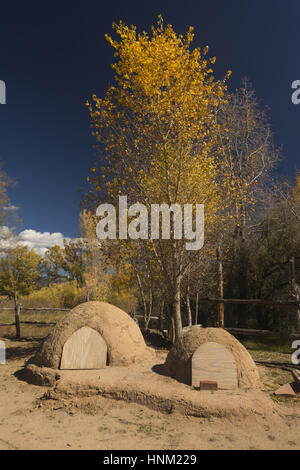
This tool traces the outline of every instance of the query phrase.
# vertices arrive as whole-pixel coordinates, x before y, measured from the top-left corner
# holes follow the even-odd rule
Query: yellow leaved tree
[[[84,202],[85,207],[92,210],[101,202],[118,204],[118,196],[127,196],[129,204],[142,203],[150,210],[150,205],[166,203],[170,206],[177,204],[204,204],[206,241],[208,242],[224,206],[224,193],[229,185],[225,174],[220,178],[220,169],[217,163],[220,131],[216,117],[218,109],[226,99],[226,83],[230,71],[222,81],[214,79],[212,67],[216,58],[208,58],[208,48],[191,48],[194,36],[192,26],[185,36],[176,34],[171,25],[164,25],[161,15],[150,34],[143,32],[139,34],[134,26],[129,27],[121,22],[112,26],[118,38],[106,37],[115,51],[116,62],[112,66],[115,72],[115,83],[108,88],[103,99],[94,95],[87,105],[90,112],[92,131],[99,144],[100,158],[88,179],[90,187]],[[180,302],[182,281],[189,271],[195,258],[194,253],[186,251],[185,240],[175,239],[173,229],[169,240],[141,240],[120,242],[130,254],[130,260],[137,260],[153,258],[160,270],[165,290],[172,308],[176,339],[180,336],[182,329]]]

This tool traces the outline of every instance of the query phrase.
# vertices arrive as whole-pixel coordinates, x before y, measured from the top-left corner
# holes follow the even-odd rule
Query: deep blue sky
[[[2,2],[0,9],[0,80],[5,80],[7,87],[7,105],[0,105],[0,158],[7,173],[18,181],[18,188],[10,193],[12,203],[20,207],[19,213],[23,221],[20,230],[32,229],[44,232],[61,232],[66,236],[76,236],[78,228],[79,188],[84,185],[90,168],[95,160],[90,133],[88,115],[84,103],[93,93],[102,96],[113,76],[110,66],[113,58],[111,49],[103,34],[111,32],[111,22],[120,20],[148,31],[160,12],[177,32],[184,33],[191,24],[195,27],[196,36],[195,45],[209,45],[211,55],[217,56],[216,77],[221,78],[228,69],[232,69],[231,88],[239,86],[241,77],[247,76],[252,82],[263,104],[270,106],[276,144],[283,144],[285,159],[280,171],[292,178],[295,168],[299,167],[300,125],[300,107],[291,104],[291,82],[300,78],[299,31],[300,5],[299,0],[172,0],[143,2],[134,0],[105,2],[87,0],[83,2]]]

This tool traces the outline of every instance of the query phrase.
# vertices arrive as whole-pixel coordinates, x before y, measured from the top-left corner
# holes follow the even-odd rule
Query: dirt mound
[[[71,401],[75,398],[79,402],[86,397],[101,397],[144,405],[154,410],[169,414],[178,413],[186,416],[228,418],[253,416],[255,414],[268,415],[273,413],[274,405],[266,393],[259,390],[220,390],[213,394],[208,391],[200,392],[184,384],[176,382],[172,378],[161,375],[153,371],[148,365],[137,365],[129,368],[123,367],[106,368],[101,371],[89,370],[78,370],[74,371],[66,370],[60,371],[60,377],[53,388],[48,390],[44,396],[45,400],[65,401]]]
[[[97,331],[103,338],[107,345],[108,358],[110,366],[126,366],[151,360],[155,358],[155,351],[147,347],[140,330],[138,326],[129,315],[120,309],[107,303],[94,301],[82,304],[76,307],[67,314],[64,318],[59,321],[46,339],[42,347],[41,351],[36,357],[35,363],[40,366],[55,369],[59,369],[63,347],[67,340],[71,337],[74,332],[83,327],[87,326]]]
[[[57,370],[52,369],[44,367],[39,367],[33,364],[27,364],[25,368],[18,372],[18,377],[22,380],[34,385],[53,387],[56,383],[58,379],[59,381],[60,376]]]
[[[221,344],[232,353],[236,362],[238,375],[238,384],[240,388],[248,388],[257,389],[262,387],[259,379],[259,375],[255,364],[251,356],[241,343],[225,330],[217,328],[193,328],[182,335],[178,342],[170,351],[164,365],[164,373],[172,377],[181,382],[189,385],[191,382],[191,363],[192,357],[197,348],[203,344],[209,342],[215,342]]]

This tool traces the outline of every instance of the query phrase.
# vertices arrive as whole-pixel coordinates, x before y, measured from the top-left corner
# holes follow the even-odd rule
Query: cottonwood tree
[[[138,34],[134,26],[129,27],[121,23],[112,25],[120,40],[107,39],[114,49],[117,60],[112,66],[116,73],[114,85],[110,86],[103,99],[95,95],[87,105],[90,112],[93,133],[100,145],[103,157],[92,169],[89,179],[90,189],[85,200],[85,206],[93,210],[101,201],[117,204],[119,195],[127,195],[129,204],[142,203],[149,209],[152,203],[181,204],[204,204],[206,213],[206,231],[212,230],[222,206],[215,161],[219,125],[216,119],[216,112],[225,99],[227,75],[223,81],[214,80],[211,69],[216,58],[208,58],[208,49],[192,48],[193,32],[191,27],[186,36],[177,35],[170,25],[165,26],[160,16],[150,35],[145,32]],[[168,288],[172,306],[176,340],[181,334],[182,329],[181,308],[181,284],[194,257],[184,249],[186,240],[176,240],[172,230],[170,240],[150,240],[145,242],[160,268],[163,281]]]
[[[97,220],[95,214],[85,210],[83,210],[80,215],[80,227],[79,227],[81,242],[83,245],[83,283],[86,290],[86,300],[106,300],[109,294],[111,277],[108,272],[108,268],[105,251],[105,241],[99,241],[96,236],[96,230]]]
[[[255,92],[250,83],[245,78],[240,89],[228,97],[228,102],[221,106],[218,113],[218,120],[221,124],[219,128],[219,140],[221,151],[219,155],[219,164],[227,178],[230,174],[230,210],[226,209],[226,221],[224,221],[220,244],[224,257],[229,254],[231,261],[231,270],[226,273],[231,282],[227,283],[227,296],[245,299],[248,297],[249,238],[257,223],[257,214],[261,211],[268,187],[271,181],[271,175],[280,155],[280,151],[274,147],[272,133],[267,111],[260,108]],[[243,326],[246,315],[242,314],[240,318],[240,326]]]
[[[43,277],[48,286],[52,283],[56,283],[66,281],[68,277],[63,268],[65,263],[64,250],[60,246],[56,245],[50,248],[46,252],[41,262],[41,268],[43,275]]]
[[[16,334],[17,338],[20,338],[20,325],[17,308],[20,296],[27,295],[36,289],[40,275],[39,265],[40,261],[40,257],[36,254],[34,250],[29,250],[28,247],[18,246],[8,250],[5,256],[0,259],[0,295],[7,296],[14,301],[16,316]]]
[[[78,287],[82,287],[84,284],[83,274],[84,272],[84,254],[85,248],[83,240],[79,239],[72,239],[68,241],[64,239],[64,246],[63,250],[64,256],[64,261],[62,267],[64,271],[68,274],[70,280],[75,280]]]
[[[285,212],[289,214],[292,218],[294,222],[300,226],[300,171],[298,171],[296,177],[296,183],[294,187],[289,184],[290,183],[284,182],[278,186],[277,191],[279,197],[282,203],[285,207]]]

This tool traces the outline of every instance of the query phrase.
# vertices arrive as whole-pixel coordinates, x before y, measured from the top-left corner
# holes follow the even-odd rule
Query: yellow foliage
[[[142,203],[150,210],[150,204],[205,204],[205,240],[209,240],[208,233],[213,233],[225,207],[224,191],[231,191],[230,180],[224,176],[220,185],[218,161],[219,151],[219,126],[216,112],[226,100],[226,84],[230,71],[222,81],[214,79],[212,67],[216,58],[208,58],[208,48],[192,48],[193,28],[189,28],[185,36],[176,34],[171,25],[165,26],[160,16],[157,25],[152,28],[151,34],[144,32],[138,34],[135,26],[127,26],[122,22],[112,25],[118,39],[105,36],[115,51],[116,62],[111,66],[115,72],[115,83],[109,87],[103,99],[94,95],[87,105],[90,113],[92,131],[105,156],[105,163],[94,166],[88,180],[90,189],[84,202],[85,207],[96,209],[100,202],[113,203],[117,208],[119,195],[127,195],[129,204]],[[171,240],[155,241],[143,242],[119,241],[115,262],[125,264],[127,260],[134,271],[145,273],[145,282],[150,278],[164,288],[157,271],[157,261],[167,291],[173,291],[175,302],[179,299],[178,288],[184,273],[183,264],[189,265],[192,257],[184,251],[185,240]]]
[[[58,284],[54,284],[49,287],[45,287],[35,291],[21,300],[22,306],[39,307],[45,307],[68,308],[72,308],[84,301],[84,288],[78,288],[76,281],[75,281]]]
[[[147,205],[154,203],[205,204],[206,216],[206,224],[209,225],[209,219],[215,220],[217,211],[223,206],[223,192],[220,188],[217,178],[217,167],[215,163],[218,125],[216,119],[216,110],[225,101],[226,81],[230,73],[221,81],[215,80],[211,70],[216,58],[208,58],[208,48],[200,49],[190,47],[194,37],[193,28],[189,29],[185,37],[176,34],[171,25],[164,26],[161,15],[150,35],[145,32],[138,34],[135,26],[127,26],[121,22],[112,26],[119,38],[115,40],[106,35],[107,39],[115,51],[116,62],[112,66],[116,73],[114,85],[110,86],[103,99],[93,95],[92,102],[88,102],[94,136],[105,148],[106,165],[99,168],[93,167],[89,181],[91,188],[86,200],[99,200],[99,192],[106,201],[116,201],[118,195],[126,194],[135,203],[139,201]]]

